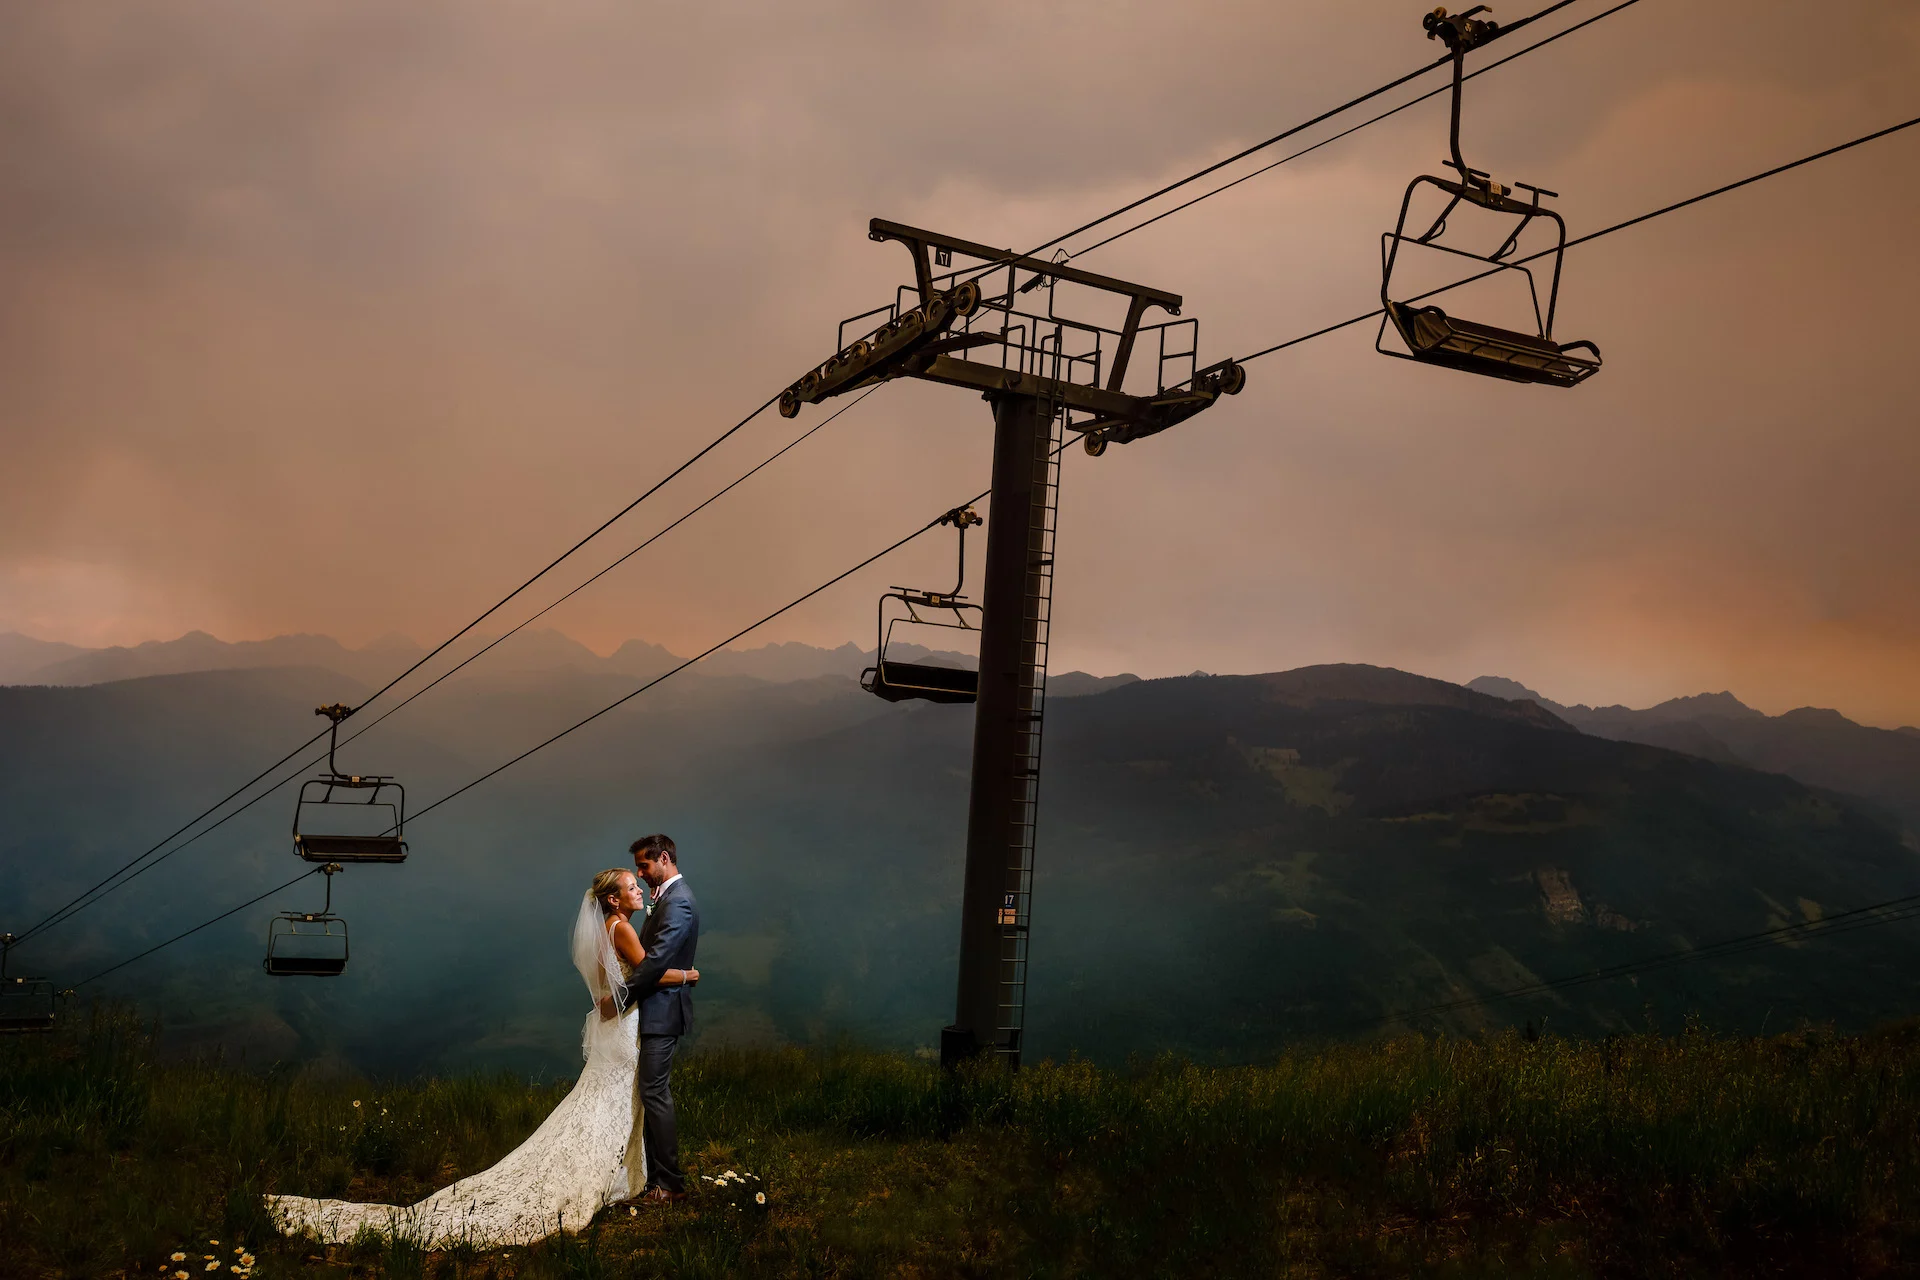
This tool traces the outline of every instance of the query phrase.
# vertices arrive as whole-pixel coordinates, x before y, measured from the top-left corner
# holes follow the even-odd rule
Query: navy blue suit
[[[683,878],[672,883],[657,895],[639,938],[647,957],[625,982],[625,1004],[638,1003],[640,1048],[636,1089],[643,1119],[648,1186],[684,1192],[684,1176],[678,1163],[676,1118],[670,1088],[670,1072],[678,1038],[693,1029],[692,991],[687,985],[659,986],[659,979],[666,970],[694,968],[699,926],[697,905]]]

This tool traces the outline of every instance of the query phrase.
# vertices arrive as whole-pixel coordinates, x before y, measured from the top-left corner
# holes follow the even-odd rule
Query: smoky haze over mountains
[[[200,627],[228,637],[443,635],[831,350],[836,322],[891,295],[905,256],[865,239],[872,215],[1024,248],[1432,58],[1417,4],[1197,1],[1169,6],[717,2],[692,6],[349,0],[323,6],[107,3],[12,6],[0,71],[9,160],[0,176],[0,422],[0,627],[97,648]],[[1607,371],[1573,394],[1496,384],[1382,359],[1360,326],[1251,365],[1248,391],[1177,431],[1066,466],[1054,648],[1057,666],[1153,675],[1357,659],[1457,678],[1518,669],[1580,701],[1648,703],[1676,689],[1731,688],[1770,712],[1816,703],[1872,724],[1920,723],[1920,526],[1908,338],[1920,132],[1911,132],[1570,252],[1559,323],[1607,352]],[[1465,110],[1471,162],[1554,190],[1575,236],[1916,114],[1920,17],[1911,4],[1842,0],[1819,6],[1818,36],[1729,0],[1649,0],[1474,82]],[[692,653],[985,485],[988,427],[979,401],[930,386],[891,386],[555,618],[601,653],[629,635]],[[1090,255],[1080,265],[1183,293],[1208,361],[1307,332],[1375,305],[1379,244],[1407,180],[1443,154],[1447,106],[1438,98]],[[888,581],[946,581],[946,551],[889,562],[775,625],[768,637],[827,646],[867,633],[872,599]],[[622,549],[793,436],[770,414],[620,529]],[[929,108],[929,78],[959,96]]]
[[[1030,1008],[1033,1052],[1114,1058],[1166,1049],[1223,1059],[1259,1058],[1303,1037],[1361,1034],[1398,1013],[1774,927],[1920,890],[1908,796],[1855,799],[1775,773],[1582,731],[1554,709],[1397,671],[1346,664],[1265,675],[1080,681],[1050,707]],[[858,1040],[923,1048],[950,1015],[971,709],[880,702],[839,670],[792,680],[706,672],[703,665],[413,825],[407,865],[349,868],[334,897],[353,927],[353,963],[340,980],[274,981],[258,969],[270,910],[317,906],[316,879],[108,979],[97,990],[139,999],[189,1044],[220,1042],[259,1058],[331,1059],[392,1071],[494,1064],[566,1072],[583,1007],[563,938],[583,883],[643,828],[674,832],[704,906],[702,1033],[709,1043]],[[370,686],[331,669],[287,667],[164,675],[88,686],[0,688],[0,897],[35,919],[310,731],[316,702],[364,697]],[[1912,925],[1891,926],[1547,996],[1414,1016],[1412,1025],[1468,1031],[1527,1020],[1588,1034],[1698,1014],[1727,1031],[1832,1019],[1853,1026],[1909,1012],[1920,997]],[[346,750],[343,766],[400,773],[415,809],[633,687],[635,678],[599,664],[478,666]],[[285,790],[17,956],[71,981],[292,875]],[[771,666],[848,661],[836,650],[742,654]],[[530,652],[565,659],[564,637],[536,637]],[[1178,1005],[1142,997],[1143,984],[1182,992]]]

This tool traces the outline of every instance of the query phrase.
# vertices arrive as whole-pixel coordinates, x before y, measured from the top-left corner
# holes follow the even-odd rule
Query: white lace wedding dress
[[[585,1066],[575,1086],[528,1139],[491,1168],[458,1181],[410,1207],[283,1195],[266,1196],[269,1213],[283,1235],[308,1235],[327,1243],[348,1243],[363,1231],[406,1238],[429,1250],[465,1243],[481,1248],[528,1244],[562,1230],[580,1232],[608,1202],[627,1197],[646,1182],[643,1143],[633,1122],[637,1052],[637,1007],[610,1021],[590,1012],[583,1034]],[[624,970],[606,936],[596,903],[588,897],[574,935],[575,959],[596,998],[611,988],[604,975],[608,966]]]

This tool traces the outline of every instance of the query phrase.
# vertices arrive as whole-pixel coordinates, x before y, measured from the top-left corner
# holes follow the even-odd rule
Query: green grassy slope
[[[925,1061],[870,1052],[736,1051],[693,1056],[677,1073],[684,1150],[699,1190],[686,1208],[604,1213],[587,1235],[520,1249],[424,1254],[378,1241],[331,1249],[272,1237],[257,1198],[267,1189],[403,1203],[495,1160],[529,1133],[565,1090],[504,1075],[394,1083],[300,1072],[244,1073],[209,1062],[162,1061],[126,1014],[109,1014],[54,1038],[0,1044],[0,1275],[27,1278],[173,1275],[181,1251],[191,1277],[245,1249],[258,1276],[366,1277],[1071,1276],[1245,1275],[1852,1276],[1909,1274],[1920,1261],[1920,1040],[1908,1029],[1847,1038],[1809,1032],[1758,1040],[1632,1035],[1596,1041],[1418,1039],[1291,1053],[1254,1067],[1210,1068],[1165,1057],[1121,1072],[1075,1062],[946,1078]],[[707,1182],[733,1169],[768,1205]]]

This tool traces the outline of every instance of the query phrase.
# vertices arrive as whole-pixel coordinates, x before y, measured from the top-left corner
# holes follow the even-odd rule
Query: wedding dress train
[[[638,1008],[606,1021],[590,1013],[583,1034],[584,1070],[571,1091],[527,1140],[489,1169],[460,1180],[410,1207],[283,1195],[266,1196],[269,1213],[283,1235],[308,1234],[325,1243],[347,1243],[364,1231],[407,1239],[428,1250],[466,1243],[481,1248],[528,1244],[562,1230],[579,1232],[606,1203],[627,1197],[646,1182],[643,1143],[634,1119]],[[576,929],[576,958],[596,995],[609,989],[597,973],[603,963],[625,969],[608,947],[601,952]],[[599,952],[587,963],[582,947]]]

